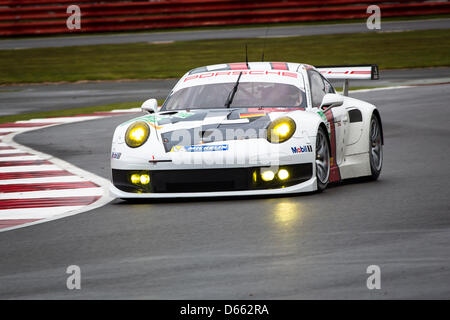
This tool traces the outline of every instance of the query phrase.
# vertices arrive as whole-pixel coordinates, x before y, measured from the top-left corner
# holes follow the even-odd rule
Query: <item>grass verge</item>
[[[87,114],[95,112],[110,111],[116,109],[127,109],[139,107],[143,102],[124,102],[122,103],[116,103],[103,105],[77,108],[58,110],[47,111],[32,113],[17,114],[15,115],[0,116],[0,123],[7,123],[26,120],[41,118],[72,116],[82,114]],[[164,101],[160,100],[159,103],[161,103]]]
[[[260,61],[264,38],[253,39],[214,40],[192,41],[159,44],[139,43],[131,44],[84,46],[59,48],[47,48],[0,51],[0,84],[27,83],[91,80],[102,80],[176,78],[188,70],[203,65],[241,61],[245,60],[245,44],[248,44],[250,61]],[[267,38],[265,45],[265,61],[281,61],[304,62],[312,65],[377,63],[381,69],[450,66],[450,31],[444,30],[410,31],[406,32],[379,32],[279,38]]]

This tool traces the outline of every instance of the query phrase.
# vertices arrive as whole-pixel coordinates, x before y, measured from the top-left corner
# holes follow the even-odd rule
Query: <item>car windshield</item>
[[[231,108],[242,107],[287,107],[306,108],[306,97],[304,91],[293,85],[281,83],[261,82],[240,82],[235,95],[230,106]],[[231,82],[229,83],[219,83],[193,86],[181,89],[170,95],[166,100],[163,106],[162,110],[201,109],[213,109],[226,108],[226,103],[235,83]]]

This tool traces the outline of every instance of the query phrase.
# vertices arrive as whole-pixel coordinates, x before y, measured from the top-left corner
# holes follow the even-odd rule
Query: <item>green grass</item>
[[[18,114],[16,115],[0,116],[0,123],[6,123],[26,120],[40,118],[60,117],[67,116],[71,116],[96,112],[103,111],[108,111],[116,109],[126,109],[140,107],[142,102],[126,102],[122,103],[116,103],[97,106],[86,107],[67,109],[48,111],[33,113]],[[162,103],[162,100],[157,102]]]
[[[204,65],[245,60],[244,47],[248,44],[250,61],[260,61],[265,39],[238,39],[236,40],[212,40],[177,42],[169,44],[153,44],[145,43],[34,49],[12,50],[0,50],[0,84],[51,82],[87,80],[107,80],[163,78],[178,78],[189,69]],[[341,64],[354,64],[377,63],[381,69],[427,67],[450,66],[450,31],[446,30],[434,30],[385,33],[381,32],[280,38],[270,38],[266,40],[265,61],[281,61],[302,62],[314,65]]]

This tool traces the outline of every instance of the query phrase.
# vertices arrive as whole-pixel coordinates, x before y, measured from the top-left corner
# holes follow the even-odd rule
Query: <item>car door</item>
[[[330,108],[325,108],[323,111],[329,123],[331,132],[330,140],[333,159],[338,166],[343,162],[344,158],[347,133],[348,133],[348,123],[349,116],[344,104],[340,106],[333,106]],[[335,93],[335,91],[331,84],[318,72],[314,70],[308,70],[308,73],[311,90],[311,99],[313,108],[320,108],[322,103],[323,97],[328,93]]]

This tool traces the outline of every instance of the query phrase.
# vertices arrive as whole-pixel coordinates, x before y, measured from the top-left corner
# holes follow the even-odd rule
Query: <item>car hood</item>
[[[266,130],[271,121],[281,116],[289,115],[291,112],[304,109],[294,108],[234,108],[232,109],[203,109],[191,110],[169,111],[146,115],[132,120],[124,124],[136,121],[145,121],[160,133],[163,145],[166,152],[173,151],[174,146],[188,146],[208,143],[259,138],[266,138]]]

